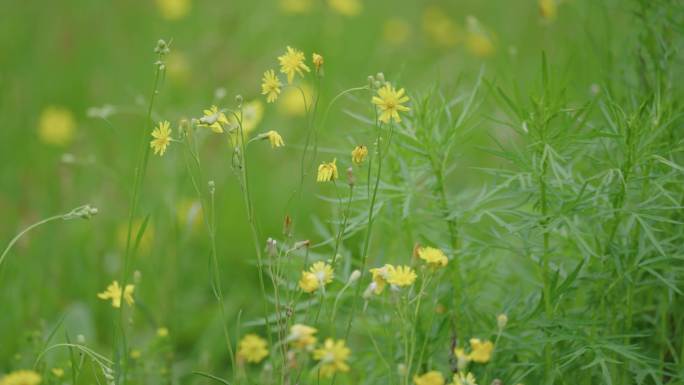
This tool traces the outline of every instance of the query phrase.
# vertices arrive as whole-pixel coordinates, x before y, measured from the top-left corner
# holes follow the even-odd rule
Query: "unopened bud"
[[[242,95],[239,94],[235,96],[235,101],[239,108],[241,106],[243,102],[243,98]]]
[[[506,314],[502,313],[497,316],[497,324],[499,329],[504,329],[506,326],[508,322],[508,318]]]
[[[271,257],[275,257],[278,255],[277,246],[277,241],[269,237],[267,240],[266,248],[267,254]]]
[[[208,180],[208,187],[210,194],[214,194],[215,192],[215,182],[214,180],[210,180],[209,182]]]
[[[292,227],[293,223],[292,218],[288,215],[286,215],[283,224],[283,233],[286,237],[290,237],[292,234]]]
[[[310,246],[310,240],[305,240],[303,241],[295,242],[294,247],[295,250]]]
[[[353,168],[351,167],[350,166],[347,170],[347,182],[349,186],[354,186],[355,184],[355,178],[353,172]]]
[[[348,281],[348,284],[351,284],[357,281],[361,276],[361,271],[359,270],[354,270],[351,274]]]

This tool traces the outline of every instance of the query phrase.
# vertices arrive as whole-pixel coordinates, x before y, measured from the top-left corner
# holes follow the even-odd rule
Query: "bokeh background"
[[[552,7],[533,0],[410,1],[406,0],[262,0],[242,1],[144,0],[90,1],[86,0],[30,1],[2,0],[0,17],[0,239],[3,243],[27,225],[85,203],[98,207],[100,214],[91,220],[49,224],[23,237],[0,270],[0,370],[30,361],[40,344],[35,338],[66,314],[65,325],[95,346],[106,345],[112,336],[111,308],[95,296],[118,275],[136,155],[154,73],[154,46],[159,38],[172,42],[166,73],[154,113],[155,120],[197,117],[209,104],[229,105],[238,93],[252,103],[259,130],[278,129],[288,144],[279,158],[259,156],[269,150],[264,146],[250,155],[257,213],[263,234],[279,234],[288,193],[297,184],[299,157],[304,135],[303,107],[298,95],[283,95],[275,105],[266,105],[258,89],[263,71],[276,67],[276,58],[289,45],[325,56],[324,100],[345,89],[366,84],[367,76],[382,71],[388,79],[414,93],[437,86],[446,91],[471,87],[481,70],[488,82],[507,86],[534,83],[539,77],[541,50],[545,51],[561,82],[565,82],[570,96],[586,95],[614,77],[625,78],[620,59],[632,54],[631,7],[622,1],[565,0]],[[153,333],[157,326],[167,326],[173,334],[178,363],[195,356],[210,363],[222,351],[215,305],[207,277],[208,242],[202,232],[199,208],[180,157],[170,153],[165,159],[151,158],[142,200],[152,219],[140,255],[132,265],[141,278],[137,300],[146,313],[140,333]],[[257,305],[258,290],[253,252],[238,189],[223,142],[207,146],[206,174],[217,183],[219,246],[223,278],[231,318],[241,309],[248,317]],[[478,146],[496,134],[495,113],[484,103],[479,127],[456,180],[449,182],[454,190],[476,186],[483,176],[467,165],[496,165]],[[322,152],[332,152],[333,144],[350,143],[349,133],[356,123],[345,111],[360,104],[351,98],[332,114],[322,133]],[[306,203],[309,214],[296,223],[298,232],[316,237],[316,215],[326,205],[313,196]]]

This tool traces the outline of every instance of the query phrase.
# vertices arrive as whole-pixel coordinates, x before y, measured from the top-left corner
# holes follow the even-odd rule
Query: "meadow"
[[[0,385],[73,385],[204,384],[351,385],[684,384],[684,3],[677,0],[518,0],[514,1],[264,0],[227,2],[193,0],[8,2],[0,7],[0,214]]]

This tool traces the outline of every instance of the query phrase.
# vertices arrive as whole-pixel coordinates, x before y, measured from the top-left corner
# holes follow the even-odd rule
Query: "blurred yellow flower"
[[[191,0],[156,0],[157,7],[162,17],[168,20],[176,20],[180,19],[184,17],[189,13],[191,6]]]
[[[190,65],[186,55],[181,52],[174,50],[167,56],[165,61],[166,67],[166,73],[171,81],[179,83],[185,83],[190,80],[192,75]]]
[[[391,18],[386,20],[383,27],[383,39],[388,43],[392,45],[399,45],[403,43],[407,40],[411,33],[411,27],[409,23],[404,20],[400,18]]]
[[[555,20],[557,15],[557,5],[556,0],[538,0],[538,6],[540,14],[546,21],[551,22]]]
[[[366,146],[364,145],[358,145],[351,151],[352,162],[357,165],[357,166],[362,164],[365,160],[368,154],[368,150]]]
[[[490,57],[495,51],[494,45],[489,35],[476,18],[472,16],[467,16],[467,29],[466,46],[473,55],[480,57]]]
[[[138,360],[142,355],[141,351],[137,349],[133,349],[132,351],[131,349],[130,355],[131,359]]]
[[[156,333],[158,337],[163,338],[167,337],[169,333],[168,329],[165,327],[159,327]]]
[[[335,341],[330,338],[325,340],[324,345],[317,349],[313,353],[313,358],[318,361],[320,361],[320,374],[324,377],[330,377],[337,372],[346,372],[350,369],[347,363],[347,361],[351,353],[350,349],[346,345],[344,340],[339,340]]]
[[[372,277],[372,283],[370,287],[374,294],[381,294],[384,290],[387,284],[389,277],[389,272],[394,269],[394,266],[387,264],[380,268],[371,268],[370,270]]]
[[[457,44],[462,40],[463,33],[461,27],[448,16],[442,9],[437,6],[429,6],[424,10],[422,18],[422,26],[425,33],[432,42],[438,46],[449,47],[455,46]]]
[[[145,231],[140,240],[138,247],[139,253],[143,255],[149,253],[152,247],[155,233],[154,228],[149,221],[146,226]],[[125,250],[127,241],[128,227],[128,223],[122,223],[118,226],[117,233],[117,240],[120,248]],[[135,243],[138,232],[141,228],[143,221],[142,219],[136,219],[133,223],[131,234],[131,247],[133,247]]]
[[[334,181],[338,179],[338,172],[336,164],[336,158],[331,162],[325,162],[320,164],[318,168],[317,182],[321,182]]]
[[[298,283],[299,287],[306,293],[311,293],[315,291],[319,288],[319,282],[314,274],[307,271],[302,271],[301,277]]]
[[[409,101],[409,97],[405,95],[405,92],[403,88],[398,91],[388,83],[377,91],[377,96],[372,97],[372,103],[378,107],[380,111],[380,115],[378,119],[380,122],[387,123],[392,119],[394,122],[399,123],[401,119],[399,115],[399,111],[405,112],[410,109],[402,104]]]
[[[160,155],[158,156],[163,156],[165,152],[167,147],[171,141],[171,134],[170,123],[167,121],[161,121],[151,134],[153,138],[150,143],[150,147],[154,149],[154,153]]]
[[[504,329],[506,326],[508,322],[508,316],[504,313],[497,315],[497,325],[499,329]]]
[[[317,333],[317,329],[306,325],[300,324],[295,324],[290,328],[290,332],[287,338],[288,342],[298,349],[304,349],[309,350],[313,348],[317,341],[317,339],[314,335]]]
[[[59,146],[66,146],[72,141],[76,127],[75,121],[71,111],[62,107],[51,106],[44,109],[40,116],[38,126],[38,134],[41,141],[47,144]]]
[[[111,300],[114,308],[121,308],[121,301],[122,291],[118,281],[115,280],[109,285],[104,292],[97,294],[98,298],[105,300]],[[134,304],[133,294],[135,287],[133,284],[127,284],[123,293],[123,298],[128,305],[130,306]]]
[[[202,224],[203,218],[202,208],[199,201],[185,198],[179,200],[178,204],[176,206],[176,211],[178,223],[182,229],[191,231],[199,229]]]
[[[227,118],[224,112],[220,111],[216,105],[212,105],[210,109],[203,110],[204,116],[200,118],[199,126],[211,128],[213,132],[218,133],[224,132],[223,125],[227,125],[229,123]]]
[[[37,385],[41,383],[42,377],[36,372],[32,370],[18,370],[9,373],[0,379],[0,385]]]
[[[271,130],[266,133],[266,136],[270,143],[272,148],[275,148],[284,146],[284,142],[280,134],[273,130]]]
[[[260,363],[268,354],[267,344],[265,340],[256,334],[246,334],[239,343],[238,351],[237,353],[238,357],[252,363]]]
[[[420,376],[414,376],[414,385],[445,385],[445,380],[441,372],[437,371],[430,371]]]
[[[307,84],[302,84],[298,87],[290,87],[284,90],[283,94],[277,105],[278,107],[278,112],[287,116],[305,116],[308,106],[311,106],[313,98],[313,88]]]
[[[51,369],[51,373],[56,377],[58,378],[62,378],[64,375],[64,369],[63,369],[59,367],[56,367]]]
[[[422,247],[418,249],[418,254],[419,258],[423,260],[432,266],[437,267],[443,267],[447,265],[448,261],[447,257],[442,250],[436,248],[430,247]]]
[[[313,4],[313,0],[279,0],[280,9],[287,13],[298,14],[306,13],[312,10]]]
[[[395,286],[401,287],[408,286],[412,285],[415,281],[417,277],[416,273],[411,267],[407,266],[396,266],[389,269],[387,277],[387,282]]]
[[[303,52],[292,48],[288,46],[286,48],[286,53],[278,57],[279,62],[281,67],[280,72],[286,74],[288,79],[288,83],[291,84],[296,73],[303,77],[304,76],[303,71],[310,72],[309,67],[304,63],[305,57]]]
[[[460,371],[464,371],[467,367],[470,361],[469,357],[462,348],[455,348],[454,350],[454,354],[457,360],[457,367]]]
[[[324,63],[324,59],[322,55],[315,53],[313,53],[312,56],[312,62],[316,71],[319,72]]]
[[[242,125],[242,129],[246,138],[257,127],[263,118],[264,106],[260,100],[256,99],[242,105],[241,111],[238,111],[235,115],[231,115],[229,122],[230,126],[234,129],[238,129],[238,118],[240,118]]]
[[[346,16],[355,16],[361,13],[362,9],[362,4],[360,0],[328,0],[328,4],[330,8],[339,13]]]
[[[492,342],[487,340],[483,341],[477,338],[471,338],[469,342],[471,346],[471,352],[469,355],[470,360],[479,363],[485,363],[489,361],[493,350],[494,346]]]
[[[282,84],[275,74],[274,70],[267,70],[264,74],[262,80],[262,95],[266,95],[267,102],[270,103],[274,102],[278,97],[281,91]]]
[[[453,385],[477,385],[476,380],[476,379],[473,374],[469,372],[465,373],[461,371],[455,374],[454,373],[453,381]]]

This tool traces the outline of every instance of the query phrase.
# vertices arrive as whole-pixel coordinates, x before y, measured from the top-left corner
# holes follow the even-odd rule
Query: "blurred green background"
[[[154,73],[154,46],[160,37],[173,42],[167,61],[167,72],[154,112],[154,120],[198,117],[210,104],[229,105],[237,93],[261,103],[265,110],[257,131],[277,129],[289,144],[278,157],[259,156],[270,150],[263,146],[250,153],[256,208],[263,235],[279,235],[289,191],[296,186],[304,123],[298,99],[284,96],[274,105],[266,105],[259,88],[262,72],[277,65],[276,58],[288,45],[325,56],[324,101],[345,89],[366,84],[366,76],[380,72],[410,93],[425,91],[436,85],[446,91],[469,88],[481,70],[488,81],[506,86],[532,83],[538,80],[542,49],[571,95],[586,97],[596,83],[624,76],[620,58],[631,54],[631,5],[621,1],[567,0],[548,10],[534,0],[502,1],[291,0],[215,1],[211,0],[105,1],[65,0],[48,2],[4,0],[0,5],[0,184],[0,237],[3,243],[34,221],[89,202],[101,211],[93,220],[49,224],[22,238],[0,270],[0,371],[29,361],[36,348],[32,333],[48,329],[65,313],[67,326],[96,346],[111,340],[111,308],[95,296],[113,279],[117,278],[139,140]],[[153,333],[156,326],[167,326],[172,331],[179,359],[221,350],[214,302],[207,277],[208,243],[197,220],[197,205],[181,158],[171,150],[165,158],[151,158],[142,198],[143,213],[152,212],[150,229],[133,267],[142,276],[136,300],[148,314],[140,333]],[[206,176],[217,181],[219,246],[225,290],[232,318],[241,308],[249,315],[258,293],[252,246],[239,193],[223,143],[211,143],[205,151]],[[322,152],[339,143],[349,144],[355,121],[344,110],[365,111],[358,100],[350,99],[334,110],[322,132]],[[489,135],[497,135],[492,121],[498,114],[485,103],[474,145],[486,143]],[[316,237],[311,220],[323,205],[312,195],[297,225],[297,232]],[[454,190],[477,186],[483,175],[468,170],[451,183]],[[473,145],[465,164],[495,164]],[[67,128],[61,133],[41,132],[41,122]]]

